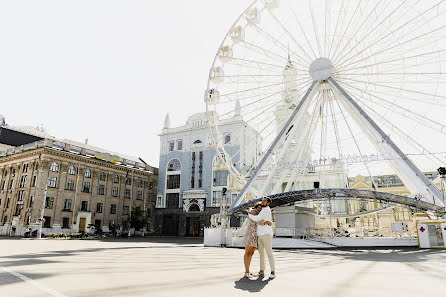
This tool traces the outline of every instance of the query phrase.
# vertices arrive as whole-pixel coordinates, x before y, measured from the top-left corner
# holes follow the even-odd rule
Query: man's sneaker
[[[273,279],[277,276],[275,274],[270,274],[269,279]]]
[[[259,272],[251,275],[254,277],[258,277],[257,278],[263,277],[262,278],[264,277],[264,273],[261,273]]]
[[[244,276],[245,277],[249,279],[253,277],[254,277],[252,273],[245,273]]]

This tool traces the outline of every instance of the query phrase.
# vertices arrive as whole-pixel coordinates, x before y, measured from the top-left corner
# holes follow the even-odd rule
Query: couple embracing
[[[265,253],[267,254],[271,270],[271,274],[269,278],[271,279],[275,278],[275,264],[274,257],[272,253],[272,239],[273,235],[271,210],[269,206],[271,202],[271,198],[263,198],[261,202],[258,202],[249,210],[247,222],[245,222],[246,226],[246,232],[243,241],[245,248],[244,260],[245,270],[245,277],[251,278],[252,277],[264,277],[265,265]],[[260,270],[258,274],[254,275],[250,273],[249,269],[252,257],[256,249],[258,249],[260,256]]]

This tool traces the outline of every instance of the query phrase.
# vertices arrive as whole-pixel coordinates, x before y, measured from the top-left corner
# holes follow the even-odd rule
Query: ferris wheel
[[[377,191],[379,181],[375,177],[385,174],[397,174],[414,195],[421,194],[426,201],[441,203],[440,192],[420,172],[432,171],[446,163],[446,44],[445,1],[414,1],[312,0],[304,1],[282,0],[257,0],[252,3],[233,24],[220,45],[211,68],[205,98],[212,140],[221,161],[230,174],[231,186],[241,192],[233,206],[245,200],[281,192],[310,188],[316,180],[322,188],[346,187],[350,176],[361,175],[370,177],[373,188]],[[227,124],[237,120],[244,123],[245,130],[236,125],[232,128]],[[232,135],[229,142],[226,135]]]

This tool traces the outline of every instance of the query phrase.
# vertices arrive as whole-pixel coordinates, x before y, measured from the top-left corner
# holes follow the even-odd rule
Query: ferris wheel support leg
[[[427,202],[433,203],[437,205],[444,206],[444,196],[436,187],[397,146],[390,138],[368,115],[344,89],[331,77],[327,79],[331,85],[340,95],[344,103],[353,114],[353,118],[369,137],[372,142],[379,151],[395,157],[388,161],[396,171],[403,182],[414,194],[419,194],[423,195]]]
[[[278,134],[262,158],[257,167],[251,174],[249,179],[240,192],[237,198],[231,206],[231,209],[239,205],[243,200],[251,188],[253,184],[266,162],[274,151],[279,143],[286,137],[286,132],[288,131],[302,107],[309,97],[313,97],[319,86],[320,85],[320,81],[314,81],[311,85],[296,108],[291,115],[284,126]]]

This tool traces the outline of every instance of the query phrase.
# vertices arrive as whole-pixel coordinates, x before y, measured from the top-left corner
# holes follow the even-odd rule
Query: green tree
[[[134,230],[138,231],[144,228],[147,224],[147,218],[145,215],[143,210],[139,207],[135,207],[131,212],[129,220],[130,223],[130,227],[136,229]]]

